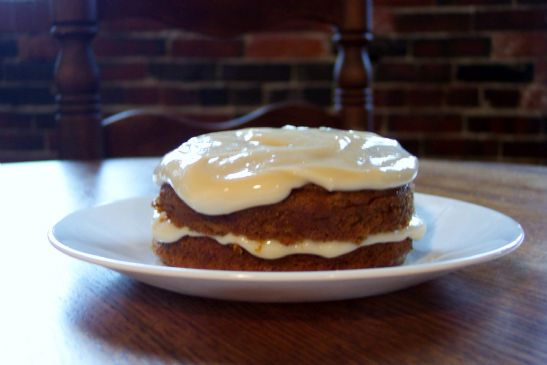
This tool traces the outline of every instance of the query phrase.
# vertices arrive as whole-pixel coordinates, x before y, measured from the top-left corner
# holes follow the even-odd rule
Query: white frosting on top
[[[418,160],[402,148],[396,140],[384,138],[371,132],[349,131],[327,128],[286,127],[282,128],[253,128],[212,133],[192,138],[165,156],[155,171],[154,178],[158,184],[169,183],[181,199],[195,211],[209,215],[225,214],[251,207],[276,203],[287,197],[293,189],[312,182],[330,191],[346,191],[368,189],[385,189],[400,186],[412,181],[417,174]]]
[[[227,234],[225,235],[205,235],[199,232],[194,231],[186,227],[178,227],[165,217],[156,213],[152,224],[153,236],[158,242],[167,243],[171,243],[176,241],[185,236],[196,237],[208,237],[223,245],[232,244],[237,244],[251,254],[262,259],[275,259],[294,254],[313,254],[328,258],[336,257],[353,251],[361,247],[384,242],[398,242],[408,238],[415,240],[421,239],[424,235],[426,230],[425,225],[421,219],[414,215],[407,226],[399,230],[369,235],[360,243],[336,241],[322,241],[304,240],[288,245],[283,244],[277,240],[271,239],[260,241],[250,239],[242,235]]]

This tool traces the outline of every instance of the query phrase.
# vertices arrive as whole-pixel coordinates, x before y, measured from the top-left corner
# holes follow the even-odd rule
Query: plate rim
[[[148,264],[114,259],[77,250],[65,244],[55,236],[55,230],[58,225],[71,216],[92,209],[99,209],[105,206],[140,200],[149,199],[153,196],[139,196],[107,202],[74,211],[66,215],[49,228],[47,235],[48,240],[56,249],[69,256],[90,263],[105,267],[116,271],[179,278],[218,281],[277,282],[295,283],[300,282],[350,280],[361,280],[394,277],[406,275],[413,276],[434,273],[443,273],[493,260],[515,251],[524,241],[525,233],[521,224],[511,217],[494,209],[468,201],[438,195],[416,192],[415,195],[423,197],[453,201],[479,207],[500,215],[514,223],[520,233],[512,240],[499,247],[480,253],[468,256],[436,262],[389,267],[342,270],[304,271],[278,272],[217,270],[171,267],[159,264]]]

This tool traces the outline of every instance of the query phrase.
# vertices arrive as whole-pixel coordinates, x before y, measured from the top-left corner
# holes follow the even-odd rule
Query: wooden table
[[[145,285],[106,269],[72,259],[55,250],[47,241],[46,232],[51,225],[71,211],[107,201],[153,193],[156,189],[150,180],[155,159],[129,159],[98,162],[37,162],[0,165],[2,244],[0,287],[0,364],[75,364],[203,363],[250,364],[334,364],[357,363],[392,364],[547,364],[547,168],[502,164],[423,161],[416,190],[466,200],[493,208],[513,217],[523,225],[527,236],[523,246],[515,252],[498,260],[465,269],[409,289],[382,296],[345,301],[304,304],[256,304],[213,300],[183,296]]]

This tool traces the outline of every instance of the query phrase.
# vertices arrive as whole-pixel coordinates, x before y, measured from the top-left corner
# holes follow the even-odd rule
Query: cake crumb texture
[[[163,243],[153,242],[153,250],[163,263],[169,266],[190,268],[224,270],[251,271],[308,271],[354,269],[395,266],[403,263],[407,254],[412,249],[412,243],[409,238],[399,242],[381,243],[359,248],[349,253],[333,258],[326,258],[315,255],[303,254],[289,255],[278,259],[268,260],[258,258],[252,255],[237,245],[221,245],[211,238],[205,237],[191,237],[187,236],[173,243]]]
[[[293,190],[289,196],[279,203],[251,208],[224,215],[204,215],[195,211],[181,200],[170,185],[163,184],[158,197],[154,203],[154,207],[160,214],[165,213],[173,224],[180,227],[184,226],[208,236],[232,234],[245,236],[253,240],[263,241],[269,239],[274,239],[287,245],[303,240],[360,242],[371,234],[394,231],[406,227],[410,221],[414,210],[413,203],[413,193],[410,184],[386,190],[368,190],[336,192],[330,192],[321,187],[311,184]]]

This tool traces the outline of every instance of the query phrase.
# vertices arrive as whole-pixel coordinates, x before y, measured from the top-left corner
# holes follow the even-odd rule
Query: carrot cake
[[[164,157],[154,173],[154,179],[161,189],[154,203],[153,250],[164,264],[179,267],[229,270],[280,271],[337,270],[400,265],[412,247],[412,241],[421,238],[425,230],[423,222],[415,215],[412,183],[417,174],[418,160],[402,148],[397,141],[368,132],[286,126],[282,128],[253,128],[212,133],[192,138]]]

